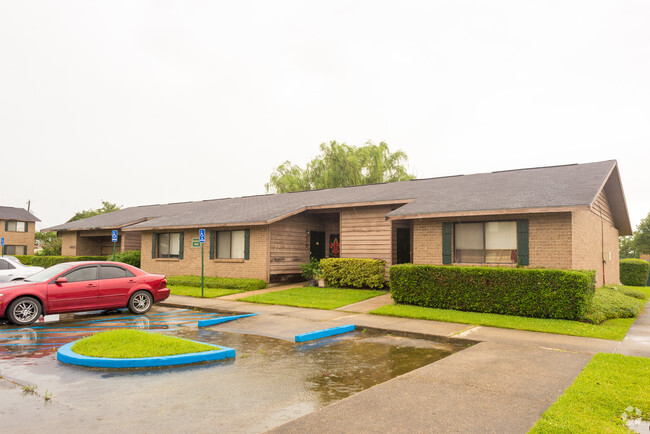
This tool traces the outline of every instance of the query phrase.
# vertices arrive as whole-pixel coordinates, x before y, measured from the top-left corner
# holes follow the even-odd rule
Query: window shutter
[[[28,232],[29,224],[29,222],[25,222],[24,228],[24,232]]]
[[[216,232],[214,231],[210,231],[210,240],[209,253],[209,257],[211,260],[215,259],[215,252],[216,236]]]
[[[451,256],[452,244],[451,240],[452,232],[452,222],[443,222],[442,227],[442,237],[443,259],[443,264],[452,264],[452,254]]]
[[[245,243],[244,248],[244,259],[249,261],[250,257],[250,229],[246,229],[245,231],[244,238]]]
[[[156,241],[157,235],[158,234],[154,233],[152,235],[152,259],[156,258]]]
[[[9,229],[8,230],[9,222],[7,219],[5,222],[5,231],[7,232]]]
[[[517,220],[517,241],[518,265],[527,266],[529,265],[529,224],[528,220]]]
[[[179,236],[179,245],[180,243],[179,250],[179,259],[183,259],[184,247],[184,232],[181,232]]]

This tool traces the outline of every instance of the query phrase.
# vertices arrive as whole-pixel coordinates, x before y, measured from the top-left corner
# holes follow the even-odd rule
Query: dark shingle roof
[[[459,212],[538,208],[553,208],[591,205],[617,164],[614,160],[603,162],[536,168],[389,183],[270,195],[265,195],[129,208],[53,227],[48,230],[68,230],[129,227],[129,229],[145,229],[171,227],[214,226],[232,224],[268,223],[310,208],[362,203],[367,204],[382,202],[406,204],[389,213],[387,217],[399,218]]]
[[[5,220],[28,221],[34,221],[32,222],[41,221],[39,219],[25,209],[21,208],[10,207],[0,206],[0,219]]]

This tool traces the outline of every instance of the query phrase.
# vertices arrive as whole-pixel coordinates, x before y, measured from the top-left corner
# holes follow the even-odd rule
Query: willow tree
[[[406,166],[408,159],[405,153],[400,150],[391,153],[387,144],[382,141],[378,146],[369,141],[360,147],[351,146],[333,141],[320,145],[320,154],[313,159],[303,168],[286,161],[274,169],[269,181],[265,186],[267,192],[285,193],[289,192],[333,188],[349,186],[401,181],[413,179],[414,175],[408,173]]]

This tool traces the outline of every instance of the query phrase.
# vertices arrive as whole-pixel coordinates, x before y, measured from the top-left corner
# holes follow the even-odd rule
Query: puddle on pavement
[[[165,334],[236,348],[237,356],[234,360],[176,368],[130,371],[115,370],[104,371],[66,365],[57,361],[52,340],[45,344],[46,349],[29,351],[34,346],[25,345],[22,352],[0,346],[0,375],[21,384],[37,384],[39,391],[52,393],[52,399],[49,403],[36,396],[28,396],[0,386],[0,415],[11,415],[5,430],[40,431],[44,423],[58,431],[78,431],[82,423],[94,431],[113,431],[118,422],[121,430],[134,430],[146,427],[146,431],[222,431],[261,432],[363,390],[450,355],[467,346],[393,336],[377,332],[357,332],[304,344],[298,344],[261,336],[219,332],[187,326],[177,317],[162,325],[161,318],[148,315],[149,327]],[[77,323],[55,324],[52,328],[14,331],[16,342],[33,340],[33,331],[40,338],[49,339],[45,332],[63,332],[56,340],[78,339],[84,329]],[[111,321],[87,322],[87,327],[115,326],[113,317]],[[126,318],[124,324],[138,326]]]

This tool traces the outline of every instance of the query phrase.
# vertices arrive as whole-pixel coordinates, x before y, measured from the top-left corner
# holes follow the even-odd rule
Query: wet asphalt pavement
[[[213,432],[217,431],[262,432],[368,388],[452,354],[465,346],[362,331],[301,345],[268,337],[196,328],[197,320],[221,316],[213,313],[157,307],[145,316],[132,316],[128,311],[55,317],[27,328],[18,328],[8,325],[0,326],[0,413],[4,430],[19,432],[41,432],[45,429],[63,432],[96,431]],[[62,345],[96,332],[115,328],[136,328],[235,348],[238,356],[233,360],[183,367],[146,370],[97,370],[63,364],[56,360],[56,349]]]

